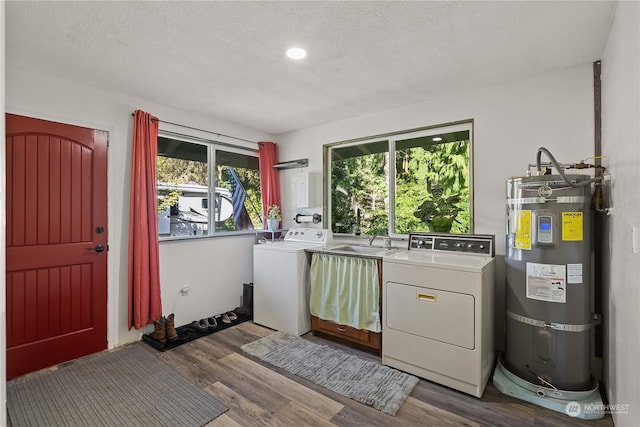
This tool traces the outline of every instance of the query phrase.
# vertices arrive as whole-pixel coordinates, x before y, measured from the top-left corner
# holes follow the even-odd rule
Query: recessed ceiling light
[[[307,56],[305,55],[307,54],[305,50],[301,48],[291,48],[286,51],[287,56],[292,59],[301,59]]]
[[[442,141],[442,137],[434,137],[433,136],[432,141],[437,142]]]

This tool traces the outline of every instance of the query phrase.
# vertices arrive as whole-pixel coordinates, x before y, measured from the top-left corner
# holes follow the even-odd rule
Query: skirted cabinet
[[[314,336],[319,333],[342,339],[381,353],[382,283],[382,259],[376,257],[336,255],[328,253],[317,252],[307,249],[307,257],[310,267],[310,295],[311,329]]]

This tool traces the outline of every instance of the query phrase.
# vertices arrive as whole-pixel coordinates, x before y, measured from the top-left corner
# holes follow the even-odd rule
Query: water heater
[[[512,177],[507,180],[506,239],[505,270],[506,307],[505,320],[506,344],[505,353],[499,358],[493,377],[493,385],[503,393],[571,416],[586,419],[596,419],[605,416],[597,380],[591,376],[592,334],[596,323],[593,306],[594,287],[592,227],[592,211],[607,213],[602,206],[602,183],[606,169],[599,164],[593,165],[583,163],[559,164],[546,148],[540,147],[537,154],[537,174],[531,175],[531,163],[525,177]],[[585,169],[596,168],[596,176],[566,173],[566,169]],[[542,167],[541,153],[546,154],[550,161]]]
[[[505,363],[508,370],[530,383],[571,391],[589,390],[593,387],[590,366],[593,313],[592,304],[592,252],[591,186],[587,185],[591,178],[587,175],[541,175],[507,179],[506,323],[506,342]]]

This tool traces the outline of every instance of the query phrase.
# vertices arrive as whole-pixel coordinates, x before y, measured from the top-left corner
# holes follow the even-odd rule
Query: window
[[[161,132],[158,138],[157,172],[158,176],[158,192],[159,234],[161,238],[213,235],[217,232],[231,232],[262,228],[261,214],[262,210],[258,158],[252,151],[239,148],[230,148],[224,144]]]
[[[330,196],[327,211],[333,233],[356,234],[378,234],[405,235],[412,231],[433,231],[459,233],[470,233],[472,229],[471,143],[472,121],[448,126],[439,126],[340,143],[325,145],[325,173],[329,176],[327,187]]]

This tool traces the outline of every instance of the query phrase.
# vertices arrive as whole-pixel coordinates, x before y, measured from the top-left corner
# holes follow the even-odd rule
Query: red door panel
[[[94,250],[98,245],[107,246],[106,184],[107,132],[7,114],[6,128],[7,134],[7,233],[6,250],[7,274],[7,377],[9,378],[106,349],[107,252]]]

